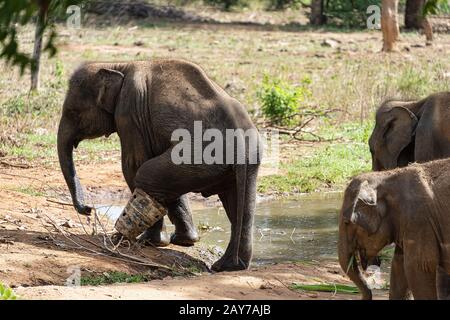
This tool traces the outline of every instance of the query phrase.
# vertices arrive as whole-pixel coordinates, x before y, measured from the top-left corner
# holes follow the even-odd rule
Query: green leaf
[[[359,292],[358,288],[353,286],[344,285],[338,284],[312,284],[314,285],[300,284],[294,283],[291,285],[291,289],[296,290],[310,291],[325,292],[341,293],[348,294],[358,294]]]

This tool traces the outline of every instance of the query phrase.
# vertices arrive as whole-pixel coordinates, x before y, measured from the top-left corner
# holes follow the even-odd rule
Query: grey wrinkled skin
[[[72,154],[80,141],[90,139],[117,132],[121,145],[123,175],[131,191],[138,187],[168,208],[169,217],[176,229],[170,240],[173,244],[190,245],[199,240],[186,196],[187,192],[198,192],[207,197],[217,193],[225,208],[232,227],[230,242],[223,257],[212,266],[215,271],[248,269],[252,254],[252,229],[256,191],[256,179],[260,161],[259,152],[256,164],[212,164],[187,164],[175,165],[171,158],[171,150],[177,142],[170,141],[174,129],[184,128],[190,131],[193,139],[194,121],[203,121],[203,129],[214,128],[225,134],[226,129],[256,129],[243,106],[208,78],[197,65],[182,60],[153,60],[122,63],[85,63],[72,75],[63,108],[58,134],[58,152],[60,165],[77,211],[82,214],[89,214],[91,209],[84,204],[81,186],[75,170]],[[163,218],[142,235],[158,245],[165,245],[169,240],[165,238]],[[246,150],[247,160],[250,151]]]
[[[389,299],[408,299],[410,292],[415,299],[449,299],[450,246],[450,160],[446,159],[419,164],[387,171],[367,173],[355,177],[350,183],[345,191],[343,203],[339,218],[339,230],[338,249],[339,261],[342,268],[361,291],[363,299],[372,299],[372,294],[359,270],[361,266],[365,271],[369,260],[374,258],[388,244],[395,243],[395,251],[391,267]]]
[[[423,162],[450,157],[450,128],[448,124],[450,117],[450,92],[442,92],[431,95],[421,101],[409,101],[389,100],[383,103],[377,111],[375,127],[369,140],[369,144],[372,157],[372,170],[377,171],[391,169],[405,166],[413,162]]]

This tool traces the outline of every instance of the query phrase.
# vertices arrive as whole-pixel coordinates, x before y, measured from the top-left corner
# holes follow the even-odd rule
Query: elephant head
[[[83,194],[81,186],[75,170],[73,159],[73,149],[77,147],[80,141],[86,139],[90,139],[102,136],[108,136],[116,131],[114,116],[115,106],[124,78],[124,74],[114,69],[112,65],[102,64],[85,64],[75,71],[70,80],[68,91],[65,98],[61,119],[59,125],[57,140],[58,155],[60,166],[66,182],[71,194],[74,206],[80,214],[90,215],[91,208],[84,204]]]
[[[362,294],[362,298],[368,300],[372,299],[372,293],[359,269],[358,260],[364,271],[367,267],[367,262],[377,256],[380,250],[393,241],[393,236],[392,226],[389,216],[388,206],[380,184],[376,181],[363,178],[355,178],[346,189],[343,203],[339,219],[339,229],[338,250],[339,262],[343,270],[357,286]]]
[[[414,161],[414,144],[415,142],[414,135],[418,122],[418,118],[412,110],[417,104],[413,102],[393,101],[387,101],[379,108],[376,114],[376,122],[375,127],[369,140],[369,145],[372,156],[372,170],[377,171],[391,169],[401,166],[405,166]]]

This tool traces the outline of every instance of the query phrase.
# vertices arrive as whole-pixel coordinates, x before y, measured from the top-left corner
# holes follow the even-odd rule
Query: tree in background
[[[311,5],[310,24],[313,25],[321,25],[325,23],[326,22],[326,18],[324,14],[324,0],[311,0]]]
[[[426,0],[408,0],[406,1],[405,10],[405,16],[404,23],[406,28],[411,29],[422,29],[423,11]]]
[[[19,67],[22,75],[28,67],[31,71],[31,90],[37,90],[39,86],[39,76],[41,52],[48,52],[50,56],[54,56],[57,50],[54,43],[57,34],[50,18],[55,18],[64,13],[68,6],[80,4],[84,0],[0,0],[0,58],[4,59],[11,65]],[[34,21],[36,22],[34,45],[33,53],[31,56],[20,48],[17,34],[20,27],[28,24]],[[47,41],[43,48],[43,41],[44,33],[49,28],[49,33]]]
[[[227,11],[231,9],[231,7],[237,5],[241,1],[237,0],[207,0],[204,2],[209,3],[215,5],[219,5],[223,7],[223,9]]]
[[[382,51],[389,52],[396,50],[396,43],[398,39],[399,35],[398,14],[398,0],[382,0],[381,26],[383,37],[383,46]]]
[[[48,19],[48,13],[49,7],[51,0],[35,0],[39,7],[37,15],[34,44],[32,59],[35,63],[31,71],[31,85],[30,90],[38,90],[39,86],[39,81],[40,61],[42,49],[42,45],[43,35]]]

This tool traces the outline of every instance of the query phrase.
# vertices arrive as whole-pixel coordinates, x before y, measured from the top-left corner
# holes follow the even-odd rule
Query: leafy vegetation
[[[339,284],[313,284],[315,285],[300,284],[294,283],[289,287],[293,290],[311,291],[322,292],[328,292],[346,294],[358,294],[359,292],[358,288],[354,286],[343,285]]]
[[[367,15],[366,10],[371,5],[377,5],[381,7],[381,0],[356,0],[352,1],[344,0],[325,0],[325,8],[324,13],[328,18],[328,20],[332,23],[346,27],[359,27],[366,28]]]
[[[291,125],[295,123],[301,122],[303,117],[315,111],[309,109],[305,107],[306,100],[312,96],[309,86],[312,80],[308,77],[304,77],[299,85],[293,86],[279,79],[272,79],[266,74],[263,79],[262,87],[258,93],[261,103],[262,114],[274,125]]]
[[[73,5],[80,4],[83,0],[69,0],[55,1],[47,0],[43,1],[21,0],[9,1],[11,0],[0,0],[0,58],[4,58],[7,62],[20,67],[22,73],[28,68],[34,69],[36,66],[36,61],[20,48],[18,38],[18,27],[30,24],[40,11],[44,10],[46,15],[55,16],[59,16],[65,11],[68,6]],[[43,27],[39,32],[43,34],[46,29],[50,29],[50,33],[47,41],[43,50],[49,52],[50,56],[54,56],[57,50],[55,46],[56,31],[51,19],[45,19]]]
[[[425,3],[423,10],[424,15],[434,14],[443,13],[450,13],[450,3],[446,0],[427,0]]]
[[[16,300],[17,298],[12,289],[5,286],[1,283],[0,284],[0,300]]]

